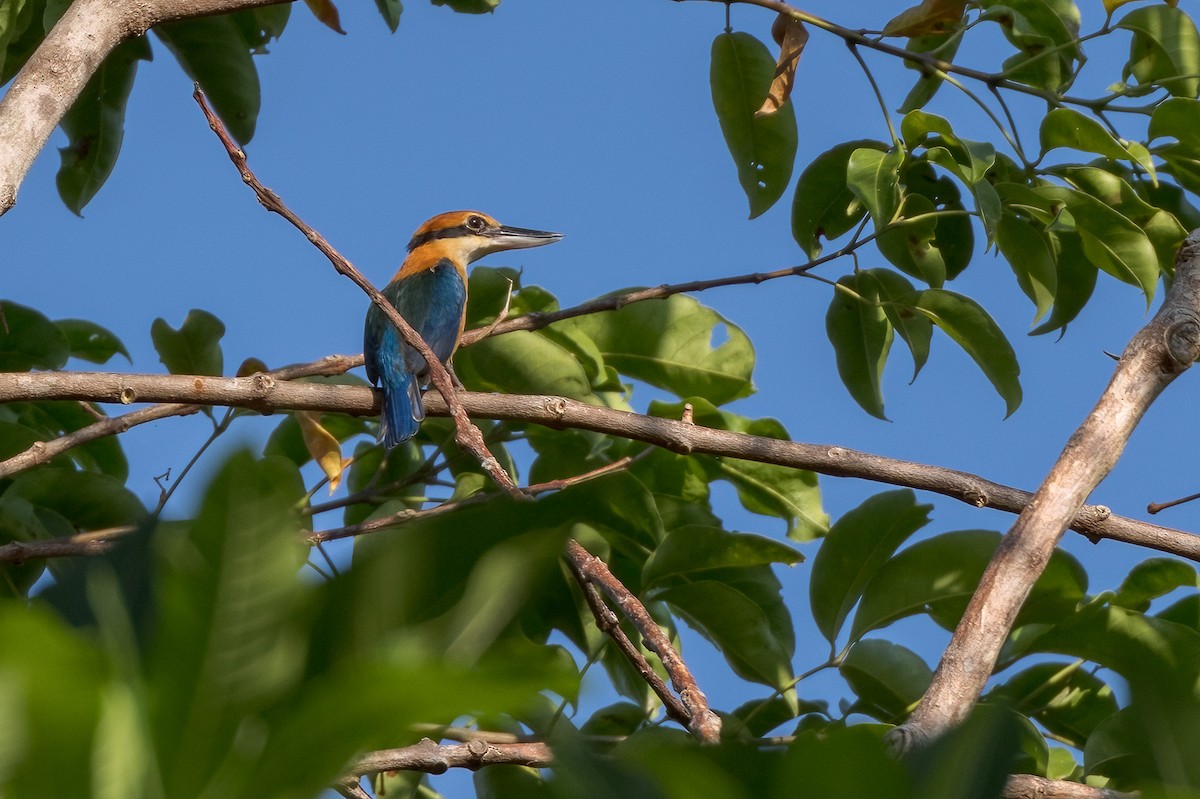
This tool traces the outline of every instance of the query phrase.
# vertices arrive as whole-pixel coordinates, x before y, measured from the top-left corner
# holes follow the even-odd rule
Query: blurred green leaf
[[[642,578],[646,588],[674,579],[719,568],[740,568],[769,565],[776,563],[794,565],[803,561],[801,553],[786,544],[755,534],[730,532],[717,528],[690,525],[671,531],[646,562]]]
[[[897,554],[880,567],[862,591],[862,598],[853,621],[850,638],[856,641],[866,632],[884,627],[901,618],[927,612],[939,625],[951,628],[957,623],[1000,539],[1000,534],[991,531],[967,530],[945,533],[916,543]],[[1018,618],[1017,624],[1057,619],[1070,612],[1082,598],[1086,589],[1086,574],[1075,559],[1060,550],[1055,552],[1033,589]]]
[[[33,0],[13,0],[0,5],[0,85],[6,84],[22,66],[44,36],[40,3]]]
[[[63,468],[43,468],[20,473],[2,495],[6,501],[15,498],[24,499],[35,507],[48,509],[63,517],[79,530],[96,530],[140,523],[147,515],[141,502],[118,480],[106,474]]]
[[[58,369],[65,365],[70,353],[67,338],[59,328],[38,311],[4,299],[0,304],[0,371],[21,372],[37,369]]]
[[[287,415],[271,433],[263,450],[265,456],[283,456],[300,467],[313,460],[313,454],[305,444],[302,431],[294,416]],[[367,432],[366,422],[360,417],[353,417],[341,414],[330,413],[320,415],[321,424],[338,442],[343,442],[352,437]]]
[[[152,60],[148,41],[140,36],[122,42],[106,57],[61,121],[61,126],[68,138],[68,145],[59,149],[61,164],[56,178],[59,194],[69,209],[78,216],[111,174],[120,151],[124,130],[125,107],[133,86],[139,60]]]
[[[872,731],[865,724],[844,728],[833,728],[821,734],[811,732],[801,733],[789,747],[775,779],[775,787],[771,797],[797,796],[797,786],[803,786],[805,795],[816,797],[876,797],[882,799],[906,799],[931,796],[913,792],[910,779],[903,766],[889,754],[880,734]]]
[[[682,398],[698,396],[718,405],[752,394],[753,347],[743,330],[689,296],[675,295],[666,299],[634,303],[620,309],[563,320],[555,325],[583,334],[594,341],[605,362],[623,374],[671,392]]]
[[[1072,663],[1056,661],[1034,665],[1009,677],[988,694],[989,700],[1003,699],[1015,710],[1035,721],[1060,740],[1081,749],[1098,725],[1117,710],[1117,701],[1111,688],[1079,661]]]
[[[683,619],[717,647],[735,672],[745,679],[789,692],[793,675],[791,665],[795,642],[790,615],[782,599],[780,583],[767,566],[729,570],[735,573],[714,573],[710,579],[698,579],[651,591],[648,596],[654,600],[667,602]]]
[[[132,359],[123,343],[109,330],[90,321],[79,319],[63,319],[55,322],[66,337],[71,357],[98,364],[107,363],[115,354],[121,354],[132,364]]]
[[[242,146],[253,138],[261,102],[259,77],[251,56],[252,45],[231,15],[204,17],[155,25],[154,31],[173,54],[186,74],[199,85],[234,139]]]
[[[220,376],[223,369],[223,357],[219,342],[225,332],[225,326],[219,319],[207,311],[191,309],[178,331],[160,317],[154,320],[151,327],[151,338],[161,361],[171,374],[187,374]]]
[[[830,530],[813,562],[809,598],[813,616],[819,629],[833,647],[844,622],[866,587],[904,541],[929,522],[929,514],[933,506],[917,504],[912,490],[903,489],[876,494],[840,517]]]
[[[977,705],[965,722],[941,736],[928,747],[915,753],[908,764],[914,775],[915,788],[914,795],[934,799],[982,799],[1001,796],[1013,761],[1018,754],[1021,741],[1021,718],[1005,707],[987,705]]]
[[[710,80],[714,107],[726,142],[737,168],[739,180],[748,198],[751,218],[757,217],[772,206],[782,195],[789,183],[797,149],[798,135],[794,110],[789,101],[773,114],[755,114],[766,98],[775,73],[775,59],[760,41],[744,32],[718,34],[712,45]]]
[[[927,289],[922,292],[914,307],[956,342],[977,364],[1006,403],[1006,417],[1012,414],[1020,405],[1022,394],[1019,378],[1019,366],[1014,352],[1002,330],[980,305],[963,295],[940,289]]]
[[[886,421],[881,383],[883,370],[893,341],[893,328],[881,304],[876,279],[867,273],[856,273],[839,278],[837,286],[846,290],[833,292],[826,316],[826,332],[835,352],[838,371],[842,381],[853,398],[868,413]]]
[[[1200,88],[1200,35],[1190,16],[1180,9],[1166,5],[1152,5],[1135,9],[1114,23],[1114,27],[1127,29],[1133,32],[1129,59],[1123,69],[1123,75],[1126,80],[1132,76],[1142,86],[1159,85],[1175,96],[1195,99]]]
[[[872,146],[859,147],[851,153],[847,163],[846,182],[850,189],[869,211],[876,231],[880,231],[892,222],[899,211],[902,198],[898,171],[906,156],[898,143],[893,150],[882,152]]]
[[[1133,567],[1121,584],[1112,600],[1112,604],[1143,613],[1149,609],[1151,600],[1164,596],[1181,587],[1197,588],[1199,584],[1195,567],[1188,563],[1171,558],[1157,557],[1140,562]]]
[[[856,140],[837,145],[818,156],[806,167],[798,180],[793,201],[791,226],[794,239],[810,259],[818,258],[822,250],[820,238],[833,241],[851,230],[861,221],[867,210],[847,184],[847,170],[851,154],[858,149],[874,149],[885,153],[889,147],[884,143],[870,140]]]
[[[839,666],[839,671],[858,698],[855,704],[856,711],[867,714],[886,722],[895,722],[904,718],[925,692],[932,678],[932,671],[921,657],[904,646],[884,640],[860,640],[853,644]]]

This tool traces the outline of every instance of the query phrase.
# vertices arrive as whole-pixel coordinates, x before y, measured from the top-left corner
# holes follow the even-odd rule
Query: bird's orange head
[[[406,274],[429,268],[443,259],[448,259],[465,272],[466,265],[490,253],[506,250],[541,246],[559,241],[563,236],[557,233],[505,226],[492,217],[477,211],[451,211],[434,216],[419,227],[408,244],[409,253],[400,274]]]

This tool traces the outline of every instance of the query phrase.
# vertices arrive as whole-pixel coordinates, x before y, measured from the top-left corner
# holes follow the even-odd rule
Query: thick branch
[[[1132,340],[1119,360],[1113,377],[1091,413],[1069,439],[1052,470],[997,549],[942,658],[929,689],[907,724],[893,731],[893,744],[902,749],[919,745],[963,720],[983,689],[1020,608],[1064,532],[1078,514],[1088,495],[1114,466],[1137,423],[1158,395],[1200,355],[1200,231],[1194,231],[1179,250],[1175,278],[1159,312]]]
[[[836,476],[857,478],[941,494],[977,506],[1018,513],[1032,500],[1032,493],[984,479],[971,473],[890,458],[831,445],[786,441],[717,430],[684,422],[607,409],[559,397],[460,393],[464,409],[474,417],[537,423],[557,429],[579,428],[641,441],[682,454],[703,454],[769,463]],[[244,407],[266,413],[288,410],[310,410],[366,416],[379,414],[378,393],[363,387],[282,381],[261,374],[243,378],[79,372],[41,372],[33,373],[0,373],[0,401],[72,399],[100,402],[156,402]],[[1200,536],[1115,515],[1102,505],[1082,506],[1069,526],[1093,540],[1110,539],[1138,545],[1200,561]],[[429,415],[446,415],[446,405],[436,394],[426,393],[425,402]],[[0,479],[18,472],[20,454],[0,463]]]
[[[19,187],[33,162],[84,87],[108,54],[122,41],[142,35],[151,27],[160,23],[279,3],[287,0],[141,0],[137,3],[117,0],[75,0],[18,73],[0,104],[0,216],[15,204]]]

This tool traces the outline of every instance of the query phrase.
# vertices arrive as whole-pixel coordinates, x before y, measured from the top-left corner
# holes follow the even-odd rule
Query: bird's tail
[[[419,386],[414,375],[406,369],[396,369],[384,372],[381,376],[383,385],[383,411],[381,415],[380,438],[386,447],[390,448],[409,440],[415,435],[424,417],[424,410]]]

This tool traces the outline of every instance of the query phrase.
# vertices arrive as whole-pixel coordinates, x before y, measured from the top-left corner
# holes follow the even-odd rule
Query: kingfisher
[[[459,345],[465,324],[468,264],[493,252],[541,246],[559,241],[563,237],[557,233],[506,226],[479,211],[453,211],[434,216],[419,227],[408,244],[406,258],[393,279],[381,292],[423,339],[441,362],[447,364]],[[382,388],[383,400],[379,438],[389,449],[412,438],[424,417],[421,389],[428,381],[428,365],[422,356],[402,339],[398,331],[379,308],[372,304],[366,315],[364,337],[365,366],[368,379]]]

